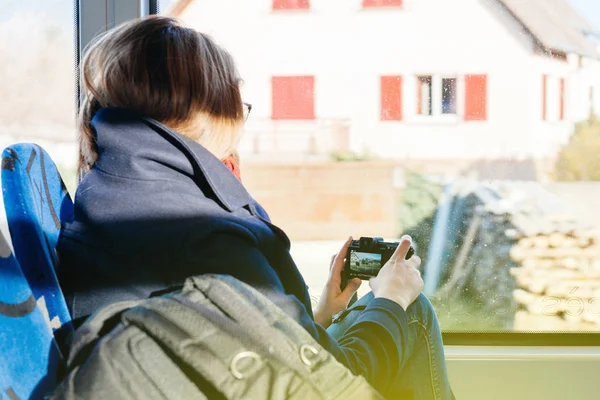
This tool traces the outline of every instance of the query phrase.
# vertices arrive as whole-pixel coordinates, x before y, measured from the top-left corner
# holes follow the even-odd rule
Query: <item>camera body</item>
[[[358,240],[353,240],[348,248],[344,270],[342,272],[342,291],[349,281],[357,277],[363,280],[367,280],[379,273],[379,271],[391,257],[399,244],[399,242],[384,242],[383,238],[379,237],[362,237]],[[405,258],[410,259],[414,253],[414,249],[410,247]]]

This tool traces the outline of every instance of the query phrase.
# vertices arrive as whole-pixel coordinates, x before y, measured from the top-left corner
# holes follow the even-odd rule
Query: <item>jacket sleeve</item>
[[[313,320],[310,305],[306,306],[295,296],[285,292],[284,287],[276,271],[255,244],[251,235],[245,237],[238,235],[214,232],[210,235],[202,238],[192,236],[184,248],[186,263],[181,278],[200,273],[214,273],[227,274],[249,284],[263,293],[288,315],[298,322],[327,350],[354,373],[365,377],[376,389],[385,392],[397,375],[402,359],[408,325],[408,320],[403,308],[396,303],[385,299],[374,299],[360,315],[355,324],[337,341],[322,327]]]
[[[406,343],[406,337],[408,330],[408,319],[402,307],[393,301],[381,298],[374,298],[359,316],[357,320],[342,337],[336,340],[330,336],[324,328],[317,324],[317,329],[320,343],[353,372],[362,375],[376,388],[382,392],[386,392],[397,377],[405,355]]]

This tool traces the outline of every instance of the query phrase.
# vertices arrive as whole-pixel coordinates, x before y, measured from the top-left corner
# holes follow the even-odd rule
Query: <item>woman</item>
[[[417,269],[421,261],[416,256],[404,261],[411,240],[405,238],[392,259],[371,282],[373,293],[361,301],[367,309],[353,313],[341,324],[334,324],[329,334],[325,328],[331,324],[332,316],[346,308],[361,281],[352,281],[342,293],[339,286],[348,240],[332,262],[329,281],[314,314],[304,280],[292,260],[287,236],[270,222],[265,210],[253,200],[241,184],[236,149],[246,115],[239,88],[240,81],[231,56],[206,36],[165,17],[151,17],[114,28],[89,48],[82,64],[82,85],[83,101],[79,116],[80,144],[80,181],[75,198],[75,221],[64,226],[59,245],[61,279],[73,317],[77,321],[109,303],[162,293],[182,283],[186,277],[203,273],[226,273],[254,286],[295,319],[327,349],[354,372],[365,376],[378,390],[391,399],[410,392],[418,399],[445,399],[451,396],[446,374],[440,333],[432,306],[420,293],[423,283]]]

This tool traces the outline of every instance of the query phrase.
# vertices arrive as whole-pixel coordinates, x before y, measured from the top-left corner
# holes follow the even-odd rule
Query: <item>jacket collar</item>
[[[91,121],[96,138],[99,154],[97,167],[108,173],[126,178],[143,180],[188,178],[193,180],[199,188],[203,189],[208,184],[217,200],[229,211],[234,211],[253,203],[251,197],[240,182],[223,163],[201,145],[187,138],[157,121],[130,110],[112,107],[99,110]]]

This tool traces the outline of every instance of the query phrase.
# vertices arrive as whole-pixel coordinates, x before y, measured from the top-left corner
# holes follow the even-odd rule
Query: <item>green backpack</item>
[[[183,289],[162,296],[141,300],[115,303],[94,314],[76,331],[69,359],[67,376],[49,399],[267,399],[383,399],[362,377],[354,375],[316,342],[308,332],[255,289],[229,276],[215,275],[202,275],[186,279]]]

